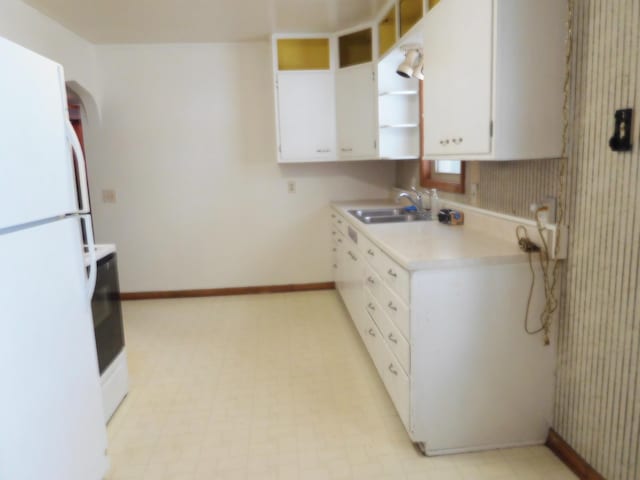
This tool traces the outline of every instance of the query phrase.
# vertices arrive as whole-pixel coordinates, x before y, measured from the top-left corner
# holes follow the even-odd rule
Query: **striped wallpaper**
[[[608,480],[640,480],[640,291],[640,193],[640,110],[636,110],[633,129],[634,150],[630,153],[612,153],[607,142],[613,131],[614,109],[626,107],[637,108],[640,97],[640,0],[616,0],[612,2],[576,0],[574,24],[573,106],[567,201],[567,222],[570,228],[570,253],[564,269],[562,301],[559,322],[560,336],[554,429]],[[547,195],[557,195],[558,160],[480,163],[476,180],[479,184],[477,203],[481,208],[529,217],[528,204]],[[398,167],[398,180],[401,184],[415,175],[416,164]]]

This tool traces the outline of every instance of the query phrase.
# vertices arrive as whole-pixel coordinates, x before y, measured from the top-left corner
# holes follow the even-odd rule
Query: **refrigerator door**
[[[0,235],[0,384],[0,479],[23,480],[45,479],[50,480],[98,480],[104,477],[108,465],[106,454],[107,441],[90,304],[86,294],[87,282],[82,252],[79,217],[71,217],[30,228]]]
[[[49,60],[0,37],[0,63],[2,70],[0,77],[0,206],[0,229],[78,211],[73,162],[67,137],[68,110],[63,71],[61,66]]]

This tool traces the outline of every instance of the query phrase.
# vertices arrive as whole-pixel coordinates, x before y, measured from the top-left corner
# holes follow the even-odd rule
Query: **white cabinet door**
[[[441,3],[427,16],[424,31],[424,137],[425,155],[470,154],[489,153],[491,148],[490,124],[492,116],[493,18],[493,0],[448,0]]]
[[[371,159],[377,156],[376,131],[375,80],[372,64],[365,64],[341,69],[336,74],[336,98],[338,153],[340,159]]]
[[[324,161],[336,159],[335,144],[335,89],[333,71],[291,71],[277,73],[277,92],[279,131],[279,162],[286,162]]]

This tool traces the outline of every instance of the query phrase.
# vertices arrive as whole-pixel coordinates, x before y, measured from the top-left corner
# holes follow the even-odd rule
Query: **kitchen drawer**
[[[346,231],[347,223],[345,219],[339,214],[334,212],[331,213],[332,228],[336,228],[346,235]]]
[[[366,289],[365,298],[367,305],[367,310],[380,330],[382,336],[388,347],[393,353],[399,362],[405,372],[410,373],[410,348],[409,344],[394,322],[390,320],[372,294],[370,290]]]
[[[404,302],[408,304],[410,299],[410,276],[409,272],[400,266],[393,260],[385,254],[381,252],[382,256],[381,261],[382,267],[379,271],[381,276],[388,285],[402,298]]]
[[[379,298],[381,297],[384,286],[382,280],[372,267],[365,262],[364,277],[364,286],[370,290],[374,297]],[[366,254],[363,255],[366,256]]]
[[[407,430],[411,432],[410,419],[410,383],[409,378],[402,369],[393,355],[389,350],[386,343],[382,342],[384,353],[384,361],[385,367],[382,371],[383,381],[401,419]]]
[[[410,339],[410,314],[409,309],[402,299],[386,285],[383,285],[382,292],[379,301],[383,310],[392,321],[406,339]]]
[[[367,260],[376,271],[381,272],[384,266],[383,257],[384,255],[380,249],[375,245],[365,236],[361,234],[359,243],[362,251],[364,255]]]
[[[409,431],[409,422],[410,402],[410,383],[409,378],[402,369],[398,361],[388,347],[376,326],[372,322],[371,331],[372,335],[368,335],[367,343],[367,347],[387,391],[391,398],[402,421]]]

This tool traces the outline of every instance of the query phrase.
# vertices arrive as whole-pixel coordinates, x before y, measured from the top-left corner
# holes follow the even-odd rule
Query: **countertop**
[[[95,246],[96,256],[96,260],[99,261],[107,256],[112,253],[116,253],[116,246],[113,244],[96,244]],[[88,252],[84,252],[84,259],[85,267],[89,265],[90,261]]]
[[[409,270],[418,270],[437,267],[458,267],[476,265],[488,265],[527,262],[528,256],[519,250],[514,232],[513,238],[506,238],[478,228],[465,225],[455,226],[441,224],[437,221],[422,221],[406,223],[364,224],[347,211],[353,209],[398,207],[398,204],[385,200],[377,201],[356,201],[332,203],[332,208],[342,215],[347,221],[366,236],[400,265]],[[478,221],[478,213],[474,213],[475,218],[472,225],[482,225],[482,220]]]

